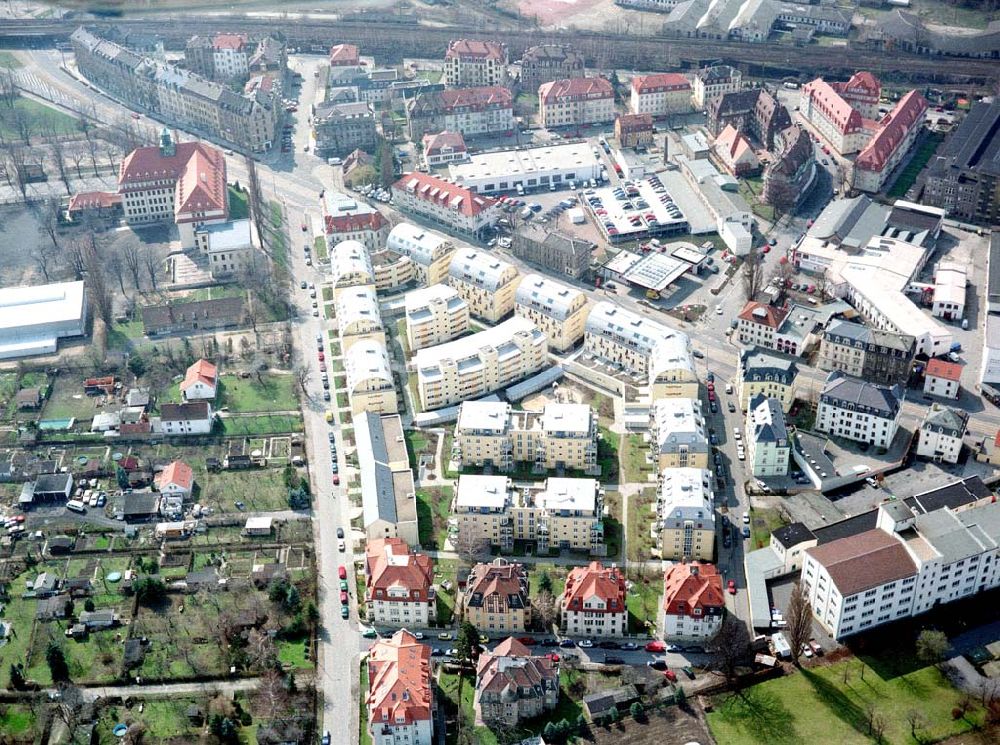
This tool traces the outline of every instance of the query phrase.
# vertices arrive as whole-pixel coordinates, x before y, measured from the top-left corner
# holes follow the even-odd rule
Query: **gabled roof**
[[[475,40],[460,39],[451,41],[445,56],[446,59],[456,58],[463,59],[487,59],[504,60],[507,55],[505,46],[499,42]]]
[[[410,725],[419,721],[431,720],[430,647],[418,642],[413,634],[405,630],[399,630],[389,639],[380,639],[370,648],[368,661],[369,687],[366,701],[369,712],[369,720],[374,723],[384,722],[390,726],[400,723]]]
[[[527,573],[524,566],[518,563],[509,563],[500,559],[490,564],[478,563],[469,574],[465,596],[467,606],[472,607],[483,606],[485,597],[496,596],[501,598],[503,611],[527,608],[529,603],[527,591]]]
[[[917,567],[904,546],[895,536],[878,529],[874,529],[807,549],[807,553],[826,569],[836,587],[844,598],[878,586],[916,575]]]
[[[903,96],[893,109],[879,124],[879,128],[855,160],[855,167],[871,171],[881,171],[886,167],[892,155],[915,127],[920,127],[928,107],[927,102],[918,91],[912,90]]]
[[[904,390],[899,385],[890,387],[877,385],[865,380],[848,376],[839,371],[834,371],[829,374],[821,392],[820,402],[836,406],[849,404],[869,410],[883,416],[894,417],[899,410],[904,396]]]
[[[162,421],[202,421],[210,419],[210,415],[211,409],[209,403],[205,401],[197,401],[180,404],[162,404],[160,407],[160,417]]]
[[[367,590],[370,595],[376,589],[387,590],[393,587],[401,587],[411,592],[420,592],[420,600],[425,601],[429,600],[429,590],[433,582],[433,565],[430,557],[424,554],[412,552],[406,542],[398,538],[387,538],[368,541],[366,548]],[[411,600],[408,594],[404,600]]]
[[[174,214],[179,215],[183,213],[226,210],[226,175],[225,162],[214,160],[209,150],[195,150],[187,162],[178,180]]]
[[[927,362],[926,375],[928,376],[959,382],[961,377],[962,369],[962,365],[935,358]]]
[[[393,190],[411,194],[419,200],[445,206],[454,211],[468,217],[473,217],[497,204],[495,199],[477,194],[466,188],[425,173],[415,172],[406,174],[392,185]]]
[[[848,103],[835,88],[821,78],[817,79],[805,84],[802,90],[803,96],[813,101],[817,106],[841,133],[855,132],[862,128],[863,122],[861,114]]]
[[[701,615],[720,613],[725,605],[722,580],[715,565],[701,562],[675,564],[666,571],[664,577],[664,586],[663,609],[666,614],[677,615],[693,615],[693,609],[701,609]]]
[[[453,152],[467,152],[467,147],[461,132],[444,131],[434,134],[425,134],[422,139],[423,148],[426,155],[434,155],[440,152],[446,148]]]
[[[93,209],[100,208],[107,209],[122,203],[122,196],[116,193],[100,191],[90,191],[74,194],[69,203],[68,211],[72,212],[85,209]]]
[[[750,301],[745,306],[737,318],[751,323],[768,326],[773,329],[777,330],[788,314],[787,308],[781,308],[758,302]]]
[[[188,368],[184,379],[179,386],[182,392],[186,390],[197,383],[201,383],[214,388],[217,384],[218,380],[218,371],[216,365],[204,359],[200,359]]]
[[[220,33],[214,36],[212,40],[212,45],[215,50],[238,50],[246,46],[249,38],[244,34]]]
[[[625,612],[625,577],[618,567],[604,567],[599,561],[593,561],[588,566],[572,568],[567,577],[562,600],[564,609],[584,611],[583,605],[589,599],[595,596],[606,603],[603,610],[610,612]]]
[[[194,483],[193,469],[181,460],[174,460],[161,472],[157,480],[158,488],[162,491],[167,485],[175,485],[187,491],[191,491]]]
[[[746,160],[756,165],[759,161],[748,139],[743,135],[731,124],[727,124],[715,141],[716,152],[729,162],[735,164],[742,160]]]
[[[613,88],[607,79],[600,77],[579,77],[546,82],[539,87],[538,93],[540,101],[544,104],[550,104],[566,98],[584,98],[588,99],[605,98],[613,98]]]
[[[641,95],[644,94],[668,91],[690,90],[691,86],[689,80],[684,75],[677,73],[657,73],[648,75],[641,75],[633,77],[631,83],[632,89]]]
[[[331,66],[357,66],[359,63],[359,51],[357,46],[350,44],[338,44],[331,47],[329,54],[329,62]]]
[[[389,224],[381,212],[374,211],[369,213],[359,213],[340,215],[326,215],[324,219],[325,233],[332,234],[367,231],[377,231]]]

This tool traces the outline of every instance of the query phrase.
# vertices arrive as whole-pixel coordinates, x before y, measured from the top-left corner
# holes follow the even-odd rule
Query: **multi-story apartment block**
[[[167,130],[163,130],[158,146],[141,147],[132,151],[121,163],[118,178],[118,192],[121,196],[125,220],[130,226],[163,222],[176,222],[184,247],[196,247],[195,231],[208,224],[226,222],[229,216],[225,158],[220,150],[201,142],[175,143]]]
[[[415,278],[419,284],[430,287],[446,281],[455,246],[452,240],[448,237],[409,223],[400,223],[393,227],[386,240],[387,250],[410,259],[414,266]]]
[[[509,58],[506,45],[499,42],[461,39],[451,41],[445,56],[444,67],[444,83],[450,87],[491,86],[501,86],[507,84]]]
[[[862,442],[889,449],[896,433],[905,393],[900,386],[884,387],[836,371],[830,373],[822,390],[816,421],[816,430]]]
[[[208,263],[208,268],[213,278],[226,278],[240,275],[252,268],[255,260],[251,227],[249,219],[226,221],[202,224],[194,229],[194,244]]]
[[[433,745],[434,706],[431,679],[431,648],[419,642],[411,632],[401,629],[390,638],[378,639],[371,647],[367,658],[368,688],[365,701],[367,712],[367,725],[372,741],[380,745]]]
[[[652,456],[657,464],[658,469],[691,467],[696,468],[709,468],[710,447],[700,400],[680,397],[655,400],[650,407],[650,447]]]
[[[405,541],[399,538],[378,538],[367,543],[365,555],[365,604],[369,621],[377,624],[408,628],[428,628],[436,619],[436,597],[433,581],[433,562],[429,556],[412,551]]]
[[[596,560],[586,566],[573,568],[567,576],[564,591],[560,599],[560,626],[563,633],[573,636],[594,637],[622,637],[628,633],[628,610],[626,606],[626,586],[624,573],[616,566],[606,567]]]
[[[819,368],[829,371],[839,370],[854,377],[858,377],[880,385],[905,384],[910,375],[915,349],[914,337],[868,327],[862,324],[850,321],[834,321],[825,329],[820,347]]]
[[[782,211],[790,211],[800,204],[811,192],[817,178],[817,168],[813,143],[807,132],[800,126],[794,125],[781,130],[775,137],[771,160],[764,165],[763,184],[760,199],[766,204],[772,205]]]
[[[927,170],[927,179],[922,199],[924,203],[946,209],[950,217],[993,225],[1000,222],[1000,100],[976,102],[958,128],[945,143],[939,155],[932,159]]]
[[[546,227],[544,229],[536,224],[530,224],[521,228],[512,235],[511,253],[521,259],[545,268],[549,271],[564,274],[575,279],[583,279],[588,276],[595,244]]]
[[[369,545],[377,539],[399,538],[411,546],[419,543],[414,481],[403,431],[402,420],[398,414],[381,416],[375,413],[366,411],[352,415],[351,419],[355,432],[361,491],[363,528]]]
[[[748,446],[747,459],[752,475],[759,477],[782,476],[787,474],[791,447],[781,406],[777,400],[758,393],[751,400],[748,408],[745,431]]]
[[[969,416],[968,412],[934,404],[928,410],[920,426],[916,452],[918,456],[939,462],[957,463],[961,453]]]
[[[314,147],[315,154],[323,158],[334,156],[342,157],[357,149],[373,153],[377,143],[377,134],[374,114],[371,105],[365,102],[338,103],[324,104],[316,106],[312,121],[312,131],[315,142]]]
[[[143,108],[175,124],[191,129],[204,131],[239,148],[254,152],[268,151],[274,143],[282,111],[278,86],[256,86],[242,95],[226,85],[209,80],[193,72],[132,51],[114,42],[101,38],[82,27],[72,33],[71,40],[79,72],[90,81],[131,106]]]
[[[651,146],[653,139],[653,118],[651,114],[617,114],[615,121],[615,138],[622,148],[639,148]]]
[[[768,150],[773,149],[776,136],[793,124],[788,111],[772,93],[762,87],[723,94],[710,100],[706,107],[708,128],[713,136],[717,136],[728,126],[732,126],[738,131],[755,139]]]
[[[522,56],[520,67],[519,89],[534,94],[542,84],[551,81],[585,76],[585,63],[583,55],[566,45],[544,44],[526,49]]]
[[[577,344],[583,337],[589,302],[583,292],[538,274],[529,274],[524,277],[517,286],[514,309],[516,314],[530,319],[548,336],[550,349],[559,352],[565,352]]]
[[[540,119],[542,127],[550,128],[609,122],[613,121],[615,116],[613,89],[609,81],[601,77],[582,77],[551,81],[543,84],[538,88]]]
[[[352,240],[345,240],[335,245],[330,252],[332,290],[335,297],[339,291],[351,287],[374,285],[375,281],[374,271],[368,250],[360,242]]]
[[[516,316],[494,327],[470,336],[433,347],[418,350],[414,359],[420,403],[425,411],[453,405],[498,390],[539,372],[547,363],[547,338],[532,322],[522,317]]]
[[[213,79],[222,81],[241,80],[247,76],[249,69],[250,43],[246,34],[219,33],[212,40],[212,51],[214,72]]]
[[[760,349],[752,346],[740,353],[737,377],[737,393],[741,412],[747,410],[751,399],[761,394],[769,398],[777,400],[784,412],[789,411],[795,399],[795,383],[798,373],[798,367],[793,357]]]
[[[559,690],[559,661],[551,655],[532,656],[525,645],[512,636],[498,644],[494,650],[482,653],[477,662],[477,675],[474,703],[477,724],[495,728],[500,726],[515,727],[522,721],[540,716],[558,706]]]
[[[722,579],[715,565],[709,563],[691,562],[675,564],[665,571],[663,599],[663,635],[665,639],[703,640],[713,638],[721,628],[725,613],[725,604]]]
[[[714,552],[715,521],[713,504],[712,473],[707,469],[689,467],[685,468],[667,468],[660,471],[656,510],[657,518],[650,529],[658,542],[662,558],[676,560],[711,560]]]
[[[434,134],[423,134],[422,141],[423,160],[426,168],[433,168],[455,162],[460,162],[468,159],[468,150],[462,132],[445,130]]]
[[[375,287],[370,284],[342,289],[335,297],[335,313],[342,352],[346,354],[356,342],[366,339],[372,340],[384,345],[386,342]]]
[[[516,293],[521,278],[515,266],[489,253],[471,248],[463,248],[453,254],[448,273],[448,282],[467,303],[472,314],[490,323],[497,323],[514,310]]]
[[[817,620],[837,639],[903,618],[917,615],[937,606],[1000,586],[1000,564],[996,561],[1000,537],[1000,503],[983,500],[954,508],[946,506],[926,512],[913,508],[905,501],[887,502],[878,507],[875,529],[824,543],[807,550],[802,575],[802,582]]]
[[[513,470],[516,463],[531,463],[537,472],[557,469],[573,469],[597,474],[597,416],[588,404],[547,403],[542,411],[514,411],[510,404],[502,402],[466,401],[461,404],[455,429],[451,457],[462,466],[488,466],[503,471]]]
[[[890,112],[879,121],[875,133],[863,148],[854,162],[854,168],[851,181],[853,188],[861,191],[875,193],[882,191],[896,168],[910,151],[922,127],[929,104],[917,90],[912,90],[901,98]]]
[[[466,587],[461,600],[466,620],[476,626],[481,632],[507,634],[523,632],[530,626],[531,614],[527,571],[523,564],[509,562],[501,557],[490,563],[479,563],[472,567],[467,578]]]
[[[962,368],[960,364],[935,358],[928,361],[925,371],[925,380],[923,390],[926,395],[935,396],[955,400],[959,398],[961,390],[961,378]]]
[[[774,306],[754,301],[748,301],[737,317],[738,321],[736,335],[739,342],[746,346],[757,346],[773,350],[776,346],[776,333],[789,313],[787,309]]]
[[[412,140],[420,140],[425,134],[446,131],[459,133],[465,138],[481,135],[499,135],[513,131],[516,124],[513,112],[513,96],[509,88],[493,86],[436,91],[425,91],[414,97],[407,107],[408,129]]]
[[[585,351],[609,362],[619,364],[633,375],[639,385],[648,384],[651,388],[652,398],[673,397],[695,398],[698,394],[698,383],[690,353],[690,341],[687,335],[606,301],[602,301],[594,305],[587,318],[585,329]]]
[[[654,118],[690,111],[692,106],[692,90],[690,82],[684,75],[677,73],[658,73],[647,75],[637,75],[631,79],[630,110],[632,114],[651,114]]]
[[[447,285],[439,284],[407,292],[405,298],[405,311],[407,340],[409,349],[413,351],[447,342],[467,332],[469,328],[469,307],[455,289]]]
[[[392,192],[395,204],[401,209],[410,212],[455,231],[477,236],[485,229],[494,225],[499,218],[500,212],[497,201],[489,197],[479,195],[470,190],[428,174],[415,172],[406,174],[392,185]]]
[[[743,84],[742,74],[738,69],[725,65],[718,65],[699,70],[693,75],[692,100],[695,109],[704,110],[710,101],[723,95],[741,90]]]
[[[544,555],[551,548],[569,549],[598,554],[605,552],[603,515],[604,493],[596,479],[548,477],[544,482],[514,486],[513,481],[505,476],[477,475],[461,475],[457,486],[453,508],[456,517],[458,534],[487,541],[502,551],[512,551],[515,541],[535,542],[537,554]]]
[[[398,406],[397,396],[387,351],[384,343],[374,339],[366,338],[355,342],[350,348],[344,351],[344,361],[347,389],[352,413],[370,412],[383,413],[396,413]]]
[[[847,83],[828,83],[819,77],[803,86],[800,104],[800,114],[838,154],[844,155],[860,151],[870,139],[878,127],[875,121],[881,90],[880,82],[868,72],[856,73]]]
[[[343,241],[351,240],[362,244],[371,254],[386,244],[389,235],[390,224],[380,212],[374,210],[370,212],[349,212],[345,214],[337,214],[325,213],[324,218],[324,223],[328,247],[332,247]]]

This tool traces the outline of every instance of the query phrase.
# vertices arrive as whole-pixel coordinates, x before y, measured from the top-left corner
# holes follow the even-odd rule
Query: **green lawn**
[[[447,521],[451,514],[451,504],[454,494],[453,486],[442,486],[418,489],[416,493],[419,539],[422,548],[426,550],[439,550],[443,549],[447,536]]]
[[[634,482],[647,483],[650,475],[655,473],[655,466],[647,460],[649,453],[649,446],[641,434],[627,434],[622,438],[623,444],[622,458],[625,482]]]
[[[3,107],[0,111],[0,133],[9,138],[19,138],[20,135],[13,119],[13,112],[18,111],[27,117],[30,123],[30,136],[35,137],[52,132],[58,135],[65,135],[79,133],[77,119],[47,105],[20,96],[15,99],[13,108]]]
[[[228,188],[230,215],[230,219],[236,220],[249,218],[248,193],[240,188],[238,188],[234,185],[230,184]]]
[[[232,417],[221,420],[220,433],[226,436],[245,436],[301,432],[303,428],[302,420],[300,415],[265,415],[253,416]]]
[[[466,728],[474,726],[474,705],[475,677],[471,674],[466,674],[461,697],[461,708],[464,714]],[[458,705],[458,688],[459,678],[457,674],[442,672],[439,678],[438,685],[443,698],[452,709],[456,709]],[[480,745],[497,745],[498,741],[492,731],[485,727],[476,727],[473,736],[473,741]],[[445,737],[445,742],[449,744],[458,742],[456,728],[449,728]]]
[[[261,375],[261,381],[256,378],[242,379],[234,375],[221,375],[220,380],[220,389],[217,404],[218,408],[228,407],[230,412],[264,412],[293,411],[299,408],[296,392],[295,376],[290,374]]]
[[[120,742],[112,733],[113,728],[120,723],[130,724],[140,722],[145,726],[144,742],[185,741],[197,741],[200,734],[200,728],[192,726],[186,715],[186,708],[194,703],[205,706],[206,701],[189,698],[171,699],[143,701],[142,712],[137,705],[128,709],[118,706],[109,706],[101,708],[96,730],[97,740],[102,743]]]
[[[759,508],[751,512],[751,550],[764,547],[769,544],[771,532],[788,524],[775,509]],[[740,521],[743,517],[736,517]]]
[[[630,497],[628,515],[627,548],[629,561],[646,561],[652,557],[652,549],[657,545],[651,534],[651,526],[655,519],[655,513],[651,507],[656,501],[656,488],[650,488]]]
[[[285,640],[277,642],[279,660],[282,664],[295,669],[312,669],[312,663],[306,656],[306,652],[308,645],[308,639],[301,639],[297,640]]]
[[[5,704],[0,711],[0,730],[10,735],[17,735],[31,731],[35,725],[35,717],[30,708],[18,705]]]
[[[315,260],[320,261],[324,261],[328,259],[328,248],[326,240],[324,236],[316,236],[314,242]]]
[[[944,138],[943,134],[924,131],[922,135],[921,144],[904,169],[899,175],[886,195],[892,199],[902,198],[914,183],[921,172],[934,154]]]
[[[606,427],[599,425],[600,438],[598,444],[598,463],[601,468],[600,480],[605,483],[616,483],[619,479],[620,463],[619,452],[621,445],[621,437]]]
[[[644,579],[634,578],[633,584],[626,597],[626,605],[629,612],[629,625],[631,633],[655,633],[660,602],[662,594],[662,575],[657,572],[646,572]]]
[[[372,741],[367,724],[367,711],[364,695],[358,695],[360,716],[359,719],[359,731],[360,729],[359,745],[372,745]],[[360,665],[360,681],[359,690],[363,692],[367,691],[369,686],[367,667],[367,660],[363,659]]]
[[[916,668],[911,671],[866,667],[862,681],[860,661],[850,660],[831,665],[814,667],[749,688],[742,697],[725,694],[715,698],[714,711],[707,714],[707,721],[716,741],[728,745],[780,745],[784,743],[835,743],[847,745],[873,742],[868,733],[866,709],[871,704],[886,721],[885,741],[891,743],[913,743],[906,717],[910,710],[920,711],[930,725],[920,733],[922,742],[935,742],[970,730],[974,722],[981,720],[980,712],[969,713],[970,720],[951,718],[951,710],[962,697],[935,667]],[[850,676],[845,684],[843,672],[846,665]]]

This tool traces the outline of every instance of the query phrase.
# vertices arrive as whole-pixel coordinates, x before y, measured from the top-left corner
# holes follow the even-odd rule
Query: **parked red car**
[[[518,641],[526,646],[532,646],[537,643],[535,639],[531,637],[518,637]]]
[[[345,605],[349,603],[349,599],[348,594],[345,590],[340,592],[340,597],[341,603]]]
[[[659,640],[652,640],[645,645],[645,651],[653,653],[664,653],[666,650],[666,646],[664,642]]]
[[[347,574],[345,566],[341,565],[338,568],[338,575],[340,579],[347,579]]]
[[[727,583],[727,591],[731,594],[735,595],[737,590],[736,589],[736,585],[734,580],[730,579]]]

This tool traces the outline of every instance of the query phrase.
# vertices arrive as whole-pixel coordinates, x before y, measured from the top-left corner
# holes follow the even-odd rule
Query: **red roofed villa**
[[[188,368],[184,379],[179,386],[184,401],[214,400],[217,394],[218,380],[218,371],[216,365],[204,359],[200,359]]]
[[[749,140],[731,124],[727,124],[713,144],[713,150],[719,161],[730,174],[738,177],[747,176],[760,170],[760,162]]]
[[[715,636],[721,627],[725,609],[722,579],[715,565],[707,563],[693,562],[675,564],[666,571],[664,577],[663,612],[663,635],[665,639],[679,638],[684,639],[707,639]]]
[[[329,54],[329,62],[331,67],[356,67],[360,66],[359,50],[357,46],[350,44],[338,44],[331,47]]]
[[[433,586],[433,563],[427,555],[413,552],[405,541],[399,538],[379,538],[368,542],[366,548],[365,571],[366,582],[365,601],[370,621],[382,625],[427,628],[436,620],[436,595]]]
[[[737,336],[740,343],[746,345],[755,345],[770,349],[775,349],[775,334],[789,313],[788,309],[773,306],[768,304],[750,301],[744,307],[738,316]]]
[[[551,81],[542,84],[538,89],[541,125],[546,128],[551,127],[577,126],[583,124],[611,122],[615,117],[613,88],[608,80],[602,77],[580,77]]]
[[[692,89],[690,81],[683,75],[678,73],[660,73],[633,77],[631,83],[630,108],[632,113],[647,113],[657,117],[665,116],[674,113],[686,112],[692,110]]]
[[[418,172],[404,174],[391,188],[394,201],[398,208],[415,213],[446,227],[472,235],[479,234],[483,229],[496,223],[501,213],[496,200],[432,175]]]
[[[424,163],[429,168],[446,164],[450,162],[462,161],[468,159],[468,150],[462,133],[455,131],[443,131],[436,134],[425,134],[422,139]]]
[[[155,481],[158,490],[165,495],[179,496],[182,500],[188,498],[192,495],[194,483],[193,469],[181,460],[175,460],[160,472]]]
[[[927,364],[925,373],[924,394],[951,399],[957,399],[960,394],[961,386],[960,381],[963,368],[961,364],[950,362],[933,357]]]
[[[433,745],[433,703],[431,682],[431,648],[421,643],[407,630],[399,630],[390,639],[379,639],[370,649],[367,664],[369,687],[365,700],[368,716],[368,728],[374,743],[407,743],[411,745]]]
[[[560,621],[563,632],[571,636],[620,637],[627,633],[628,615],[625,598],[625,576],[617,566],[605,567],[596,560],[585,567],[576,567],[568,574],[563,594],[560,600]]]

